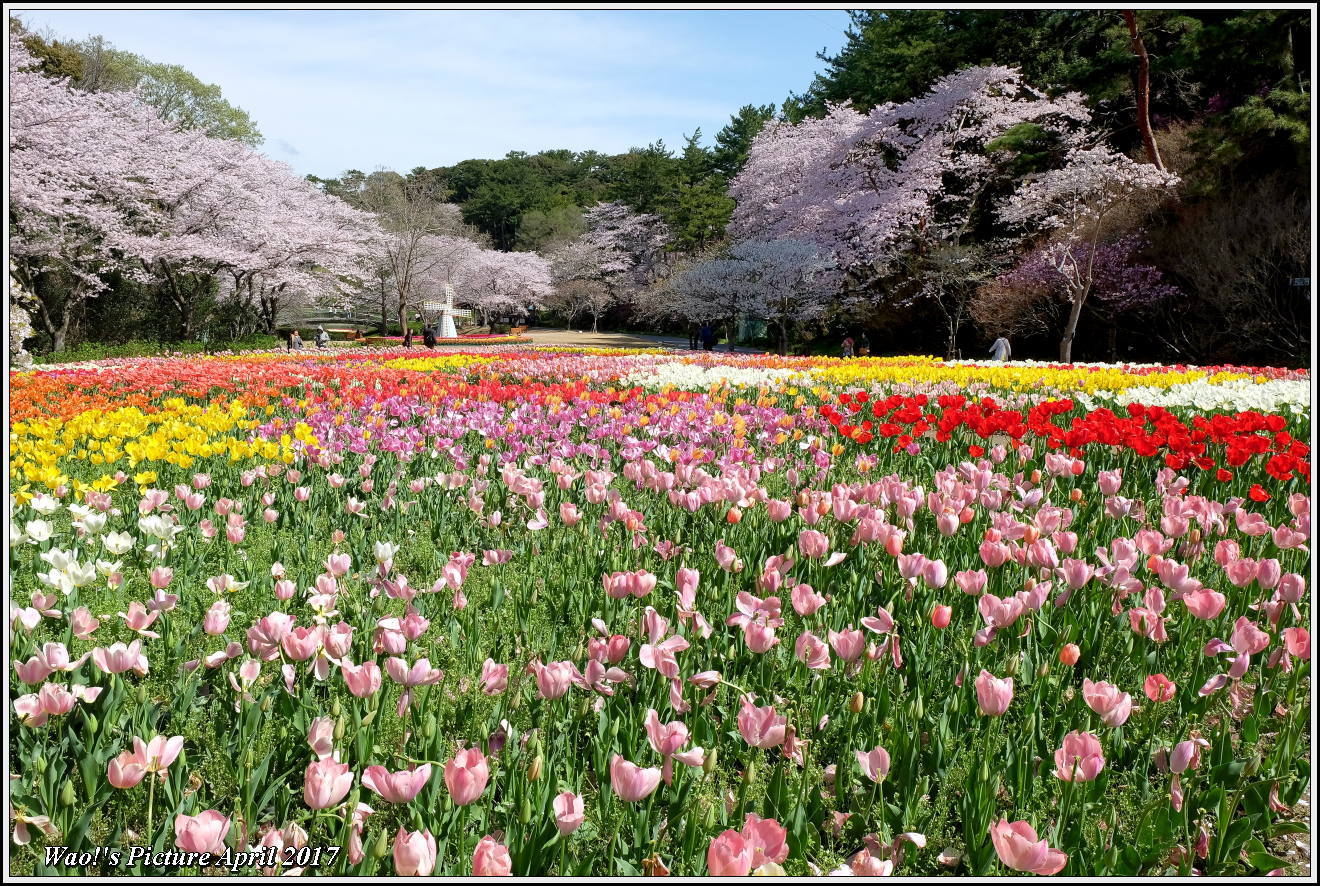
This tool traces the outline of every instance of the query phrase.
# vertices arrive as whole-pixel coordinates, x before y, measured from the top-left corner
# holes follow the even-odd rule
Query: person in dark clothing
[[[863,332],[860,336],[857,342],[857,356],[862,357],[867,357],[870,353],[870,344],[869,337]]]
[[[715,335],[711,326],[707,323],[701,327],[700,336],[702,344],[704,350],[709,351],[713,350],[715,343]]]
[[[698,344],[698,332],[697,327],[693,324],[689,324],[688,328],[689,350],[697,350]]]
[[[424,328],[423,337],[424,345],[429,349],[434,349],[437,340],[433,326],[429,325]]]

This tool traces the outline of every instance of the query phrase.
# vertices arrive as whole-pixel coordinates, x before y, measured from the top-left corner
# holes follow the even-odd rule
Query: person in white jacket
[[[1011,348],[1009,342],[1005,333],[1001,332],[997,339],[994,342],[990,351],[991,358],[996,361],[1005,362],[1009,360],[1011,356]]]

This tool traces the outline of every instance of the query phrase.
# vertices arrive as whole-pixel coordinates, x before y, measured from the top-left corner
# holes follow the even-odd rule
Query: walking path
[[[573,347],[628,348],[642,348],[659,347],[689,351],[689,341],[683,337],[606,332],[572,332],[561,329],[533,327],[526,333],[535,345]],[[734,348],[734,352],[760,354],[762,350],[738,346]],[[716,351],[723,353],[728,351],[726,344],[717,345]]]

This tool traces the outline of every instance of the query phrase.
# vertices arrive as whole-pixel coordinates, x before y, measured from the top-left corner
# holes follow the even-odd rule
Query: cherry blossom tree
[[[552,280],[556,288],[553,305],[566,313],[571,326],[574,317],[581,312],[589,313],[592,318],[592,332],[598,331],[599,317],[620,300],[620,292],[615,283],[631,270],[631,265],[626,255],[620,250],[608,247],[597,239],[581,237],[553,251],[547,257],[550,263]]]
[[[1000,209],[1000,220],[1011,225],[1043,227],[1054,239],[1045,247],[1044,258],[1063,282],[1070,306],[1060,342],[1060,361],[1071,362],[1071,350],[1081,312],[1095,285],[1099,245],[1113,216],[1141,195],[1171,190],[1179,181],[1178,176],[1146,163],[1140,163],[1101,146],[1071,150],[1063,168],[1047,171],[1018,190]]]
[[[1001,67],[972,68],[939,80],[926,95],[901,104],[884,104],[863,115],[846,106],[831,107],[825,117],[793,125],[782,121],[767,126],[752,144],[746,166],[729,187],[738,204],[729,231],[737,239],[801,239],[813,242],[849,276],[851,301],[874,302],[874,284],[893,272],[905,252],[961,244],[985,215],[1002,182],[1012,180],[1002,152],[991,149],[1009,133],[1028,132],[1044,154],[1059,154],[1086,143],[1090,116],[1080,95],[1072,93],[1051,97],[1025,84],[1017,70]]]
[[[637,213],[620,203],[602,203],[584,212],[584,219],[589,229],[580,239],[589,246],[598,248],[605,257],[605,272],[616,288],[643,287],[652,283],[665,274],[665,248],[672,238],[672,233],[667,225],[658,215]]]
[[[798,324],[823,318],[839,285],[832,259],[821,256],[815,244],[800,240],[783,240],[747,241],[733,245],[724,255],[695,263],[674,275],[661,292],[662,311],[671,316],[722,321],[727,328],[740,317],[756,318],[774,326],[778,334],[781,353],[787,353],[791,330]]]
[[[1017,266],[995,278],[979,291],[973,311],[980,324],[991,330],[1027,330],[1054,331],[1071,310],[1071,278],[1060,273],[1050,245],[1034,249]],[[1090,243],[1081,243],[1074,249],[1074,260],[1081,265],[1090,264],[1093,281],[1088,304],[1111,323],[1126,312],[1154,307],[1181,294],[1179,288],[1166,280],[1163,270],[1139,258],[1148,245],[1141,231],[1096,246],[1092,259]],[[1111,357],[1116,349],[1116,338],[1110,345]]]
[[[9,338],[9,363],[11,370],[26,370],[32,367],[32,357],[25,347],[25,342],[36,334],[31,324],[29,311],[35,300],[15,278],[14,265],[11,260],[8,271],[9,309],[8,316]]]
[[[479,249],[459,271],[455,281],[460,301],[479,312],[484,325],[492,314],[507,313],[523,314],[528,308],[540,306],[553,291],[550,264],[545,258],[534,252],[505,252],[489,249]]]
[[[237,298],[256,298],[271,326],[281,298],[311,291],[323,278],[348,271],[380,235],[374,220],[295,176],[292,170],[242,144],[176,128],[131,92],[82,93],[40,75],[28,50],[11,34],[11,95],[10,180],[12,253],[21,281],[29,285],[42,272],[57,272],[71,283],[58,296],[43,294],[37,303],[38,315],[56,350],[63,349],[73,316],[82,303],[107,288],[102,275],[118,270],[144,282],[157,282],[179,315],[179,332],[190,337],[199,295],[217,277],[229,275]]]

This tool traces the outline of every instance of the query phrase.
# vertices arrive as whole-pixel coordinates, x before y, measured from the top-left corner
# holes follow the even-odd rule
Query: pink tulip
[[[866,777],[873,782],[882,782],[886,777],[890,768],[891,762],[889,753],[882,747],[877,747],[870,751],[855,751],[855,755]]]
[[[333,745],[333,734],[335,727],[335,721],[330,717],[316,717],[309,728],[307,740],[310,747],[319,760],[323,760],[332,756],[334,752]]]
[[[214,602],[208,610],[203,621],[203,629],[206,634],[216,636],[223,634],[229,625],[231,616],[231,606],[228,601],[222,599]]]
[[[1163,673],[1146,676],[1143,689],[1147,697],[1153,702],[1161,703],[1170,701],[1175,697],[1177,685],[1168,679]]]
[[[142,676],[148,674],[148,664],[146,656],[141,652],[141,640],[135,640],[126,646],[120,641],[107,648],[97,647],[92,650],[92,658],[97,667],[103,672],[109,674],[117,674],[132,670]]]
[[[425,658],[420,659],[409,666],[403,659],[396,657],[389,657],[386,664],[386,671],[393,681],[410,688],[438,683],[443,679],[443,672],[430,666],[429,659]]]
[[[739,831],[730,829],[723,832],[712,840],[707,853],[707,866],[709,876],[734,877],[747,876],[751,871],[751,862],[753,850]]]
[[[574,832],[583,824],[585,817],[583,800],[572,792],[563,792],[555,797],[552,804],[556,821],[556,827],[561,835],[565,836]]]
[[[797,639],[795,646],[795,656],[810,669],[825,670],[830,669],[830,655],[828,646],[821,640],[809,631],[804,631]]]
[[[948,627],[951,621],[952,613],[952,607],[940,604],[935,606],[932,611],[931,618],[932,625],[938,629],[942,630]]]
[[[1065,781],[1089,782],[1094,780],[1103,769],[1105,762],[1101,746],[1097,738],[1089,733],[1073,731],[1066,735],[1060,748],[1055,751],[1056,776]]]
[[[928,560],[923,564],[922,577],[924,582],[933,589],[941,589],[948,581],[948,570],[946,564],[941,560]]]
[[[478,843],[473,855],[473,876],[510,876],[512,865],[510,854],[507,848],[488,835],[483,837]]]
[[[107,778],[111,785],[118,789],[129,789],[139,784],[146,775],[146,769],[139,763],[135,754],[130,751],[124,751],[109,762],[107,770]]]
[[[436,863],[437,851],[436,841],[429,830],[409,832],[400,827],[396,835],[392,852],[396,873],[401,876],[430,876]]]
[[[1093,682],[1089,678],[1083,680],[1083,696],[1087,705],[1100,716],[1105,725],[1112,727],[1122,726],[1130,716],[1132,708],[1132,699],[1130,695],[1121,691],[1118,687],[1105,681]]]
[[[133,738],[135,760],[146,772],[155,773],[164,772],[176,760],[184,745],[183,736],[166,737],[157,735],[153,737],[148,743],[137,737]]]
[[[767,748],[776,747],[784,742],[787,723],[787,717],[777,714],[773,705],[758,707],[754,706],[747,697],[744,697],[737,721],[739,732],[747,743],[754,747]]]
[[[478,747],[460,751],[444,766],[444,779],[450,795],[456,804],[462,806],[469,805],[477,800],[484,791],[489,779],[489,765],[485,756]]]
[[[748,813],[745,818],[742,834],[746,843],[752,850],[751,865],[753,871],[768,863],[781,863],[786,860],[788,854],[787,837],[787,830],[773,819],[763,819],[752,813]]]
[[[1008,708],[1014,693],[1013,678],[1000,679],[995,677],[983,668],[974,683],[978,704],[982,712],[987,715],[996,716],[1002,715]]]
[[[1047,875],[1058,873],[1066,865],[1068,856],[1060,850],[1049,848],[1045,840],[1038,840],[1035,830],[1025,821],[1009,823],[1006,819],[1001,819],[990,827],[990,835],[995,849],[1002,863],[1012,870]]]
[[[345,798],[353,784],[354,776],[349,767],[332,759],[328,758],[310,763],[305,771],[304,800],[309,808],[316,810],[327,809],[336,805]]]
[[[861,630],[850,628],[840,632],[829,630],[828,635],[830,645],[838,656],[848,662],[856,661],[865,650],[865,635]]]
[[[368,661],[358,667],[346,662],[341,668],[341,672],[351,694],[358,698],[366,698],[375,694],[380,688],[382,684],[382,678],[379,666],[374,662]]]
[[[1241,615],[1235,623],[1233,631],[1230,637],[1230,642],[1234,650],[1243,655],[1254,655],[1268,647],[1271,641],[1271,635],[1259,628],[1245,617]]]
[[[802,617],[807,617],[820,609],[826,602],[825,598],[816,592],[809,584],[799,583],[792,588],[790,596],[794,610]]]
[[[660,768],[642,768],[626,760],[616,752],[611,759],[610,768],[611,785],[615,793],[625,802],[638,802],[653,793],[660,783],[662,775]]]
[[[970,595],[979,595],[985,588],[988,576],[984,569],[964,570],[955,574],[954,579],[956,586],[963,592]]]
[[[350,571],[352,560],[350,555],[345,553],[333,553],[327,556],[325,563],[326,571],[336,578],[344,576]]]
[[[768,651],[779,642],[773,627],[763,623],[749,621],[743,625],[744,638],[750,650],[755,653],[762,654]]]
[[[221,855],[225,850],[225,840],[231,827],[231,821],[228,817],[215,810],[206,810],[195,816],[177,815],[174,824],[176,847],[186,852],[209,853],[213,855]]]
[[[376,793],[389,803],[401,804],[411,802],[428,782],[431,771],[431,764],[424,764],[420,766],[392,773],[382,766],[374,765],[367,768],[362,777],[362,784]]]
[[[807,529],[800,531],[797,542],[798,550],[806,557],[814,559],[824,558],[830,550],[830,541],[828,536],[816,530]]]
[[[1175,745],[1172,752],[1169,756],[1169,769],[1178,775],[1189,769],[1194,770],[1199,768],[1201,749],[1210,745],[1205,739],[1188,739]]]
[[[576,667],[569,661],[552,662],[544,664],[534,660],[527,669],[535,675],[539,695],[546,699],[557,699],[566,694],[572,685],[574,677],[577,673]]]
[[[1191,615],[1199,619],[1208,620],[1216,618],[1225,608],[1227,601],[1224,595],[1208,588],[1200,588],[1182,596],[1182,600]]]
[[[74,636],[85,641],[100,627],[100,620],[95,618],[87,607],[81,606],[74,610],[70,617],[70,623]]]
[[[489,695],[498,695],[506,690],[508,683],[508,665],[498,664],[488,657],[483,664],[480,678],[482,685],[482,693]]]

